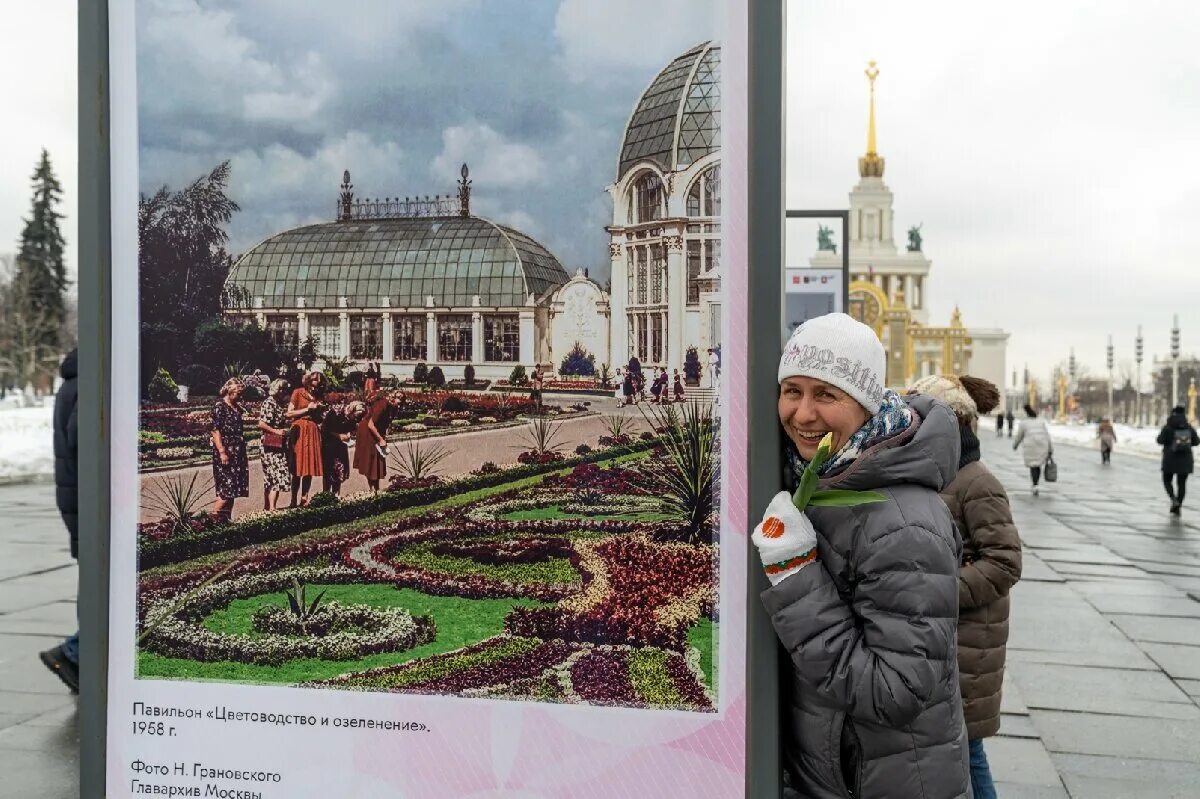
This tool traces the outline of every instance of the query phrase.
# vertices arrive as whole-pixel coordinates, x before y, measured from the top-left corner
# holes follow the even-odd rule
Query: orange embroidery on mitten
[[[772,516],[763,521],[762,528],[762,533],[764,538],[774,539],[782,536],[785,530],[783,521],[777,517]]]

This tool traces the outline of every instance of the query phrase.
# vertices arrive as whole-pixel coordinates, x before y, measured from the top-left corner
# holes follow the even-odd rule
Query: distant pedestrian
[[[535,409],[540,411],[542,406],[543,388],[544,380],[540,365],[535,365],[531,378],[531,396]]]
[[[1102,460],[1102,464],[1109,464],[1111,460],[1111,454],[1117,438],[1113,424],[1108,418],[1103,418],[1098,426],[1098,437],[1100,441],[1100,448]]]
[[[1007,435],[1011,438],[1013,434],[1014,420],[1015,422],[1014,415],[1010,409],[1006,414]]]
[[[65,358],[60,368],[60,375],[63,381],[56,396],[53,414],[53,446],[55,461],[56,504],[69,534],[70,553],[73,558],[78,558],[78,498],[77,349],[73,349]],[[57,646],[39,653],[40,660],[74,693],[79,693],[79,635],[78,630]]]
[[[1004,429],[1005,417],[1003,411],[997,413],[996,419],[997,425],[997,437],[1002,437]]]
[[[683,402],[685,398],[684,386],[678,369],[675,369],[673,381],[674,401],[677,402]]]
[[[651,384],[650,390],[652,397],[651,403],[655,404],[659,404],[662,398],[661,393],[664,386],[660,383],[659,374],[659,368],[654,366],[653,373],[653,378]],[[665,375],[665,368],[663,372]]]
[[[980,460],[980,442],[975,432],[980,414],[988,414],[999,400],[999,390],[989,381],[967,376],[937,375],[919,380],[912,390],[945,401],[958,418],[961,448],[958,474],[941,493],[960,533],[964,550],[958,573],[959,616],[957,637],[961,695],[967,729],[973,799],[996,799],[996,794],[982,739],[996,735],[1000,726],[1001,700],[1010,606],[1009,592],[1021,575],[1021,543],[1004,487]]]
[[[379,365],[373,362],[368,362],[368,367],[365,374],[363,390],[364,396],[368,398],[372,397],[378,388],[381,375],[381,371]]]
[[[627,370],[622,381],[622,392],[625,407],[632,404],[635,389],[633,373]]]
[[[1172,411],[1156,442],[1163,447],[1162,464],[1163,484],[1172,502],[1170,512],[1175,515],[1180,515],[1185,495],[1187,478],[1193,472],[1194,466],[1193,448],[1200,445],[1200,437],[1197,432],[1189,423],[1184,406],[1176,406]]]
[[[323,372],[313,371],[305,375],[301,386],[291,393],[286,413],[292,424],[287,441],[291,456],[290,461],[293,478],[291,488],[291,506],[306,506],[310,498],[312,478],[323,475],[320,422],[327,406],[323,403],[325,380]]]
[[[393,401],[383,392],[377,392],[371,399],[367,412],[358,424],[355,436],[354,468],[365,477],[372,492],[378,493],[381,480],[386,476],[387,450],[387,432],[395,409]]]
[[[336,496],[340,494],[340,488],[350,475],[350,462],[348,444],[351,435],[367,412],[367,405],[360,401],[354,401],[342,406],[331,406],[324,415],[320,427],[321,437],[322,483],[323,490]]]
[[[1032,495],[1037,496],[1039,492],[1038,485],[1043,467],[1052,454],[1053,450],[1048,428],[1043,420],[1037,417],[1037,413],[1028,403],[1024,408],[1027,418],[1023,419],[1013,445],[1014,450],[1021,446],[1024,463],[1029,469],[1032,485]]]
[[[245,385],[239,378],[231,378],[220,388],[220,400],[213,406],[210,436],[212,448],[212,466],[215,490],[218,498],[214,506],[214,513],[221,521],[231,521],[235,498],[249,497],[249,478],[247,449],[243,429],[243,411],[240,401]]]

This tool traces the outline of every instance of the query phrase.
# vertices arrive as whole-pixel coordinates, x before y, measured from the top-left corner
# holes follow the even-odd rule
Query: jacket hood
[[[60,376],[65,380],[75,379],[77,376],[77,357],[78,353],[77,349],[72,349],[65,357],[60,367]]]
[[[1166,424],[1167,427],[1182,429],[1190,427],[1186,414],[1173,413],[1168,416]]]
[[[903,432],[868,449],[843,471],[820,482],[820,487],[856,490],[871,490],[899,484],[915,484],[939,491],[953,480],[957,473],[961,448],[959,422],[947,404],[925,395],[908,395],[903,399],[914,412],[913,424]]]

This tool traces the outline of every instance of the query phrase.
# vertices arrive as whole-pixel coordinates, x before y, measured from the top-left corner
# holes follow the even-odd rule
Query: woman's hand
[[[227,451],[222,449],[219,453],[219,460],[222,465],[229,465],[230,459]]]
[[[816,559],[816,536],[814,528],[806,516],[796,508],[789,491],[781,491],[770,502],[763,519],[750,537],[756,546],[764,568],[771,583],[775,585],[801,568]]]

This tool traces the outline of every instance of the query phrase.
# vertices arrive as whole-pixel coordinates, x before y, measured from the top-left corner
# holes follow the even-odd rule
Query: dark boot
[[[73,693],[78,694],[79,690],[79,678],[78,665],[67,658],[61,645],[39,653],[39,657],[43,664],[55,674]]]

